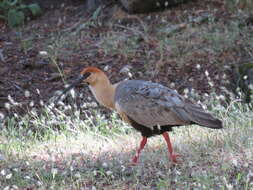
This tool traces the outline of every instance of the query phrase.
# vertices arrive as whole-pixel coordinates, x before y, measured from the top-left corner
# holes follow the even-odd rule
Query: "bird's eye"
[[[89,72],[83,74],[83,79],[89,78],[88,77],[92,74]]]

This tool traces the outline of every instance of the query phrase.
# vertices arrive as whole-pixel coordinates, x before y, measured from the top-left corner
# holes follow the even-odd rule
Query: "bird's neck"
[[[117,84],[113,85],[111,84],[109,80],[105,80],[105,81],[100,82],[89,86],[93,94],[98,102],[106,107],[111,109],[115,109],[114,99],[115,91]]]

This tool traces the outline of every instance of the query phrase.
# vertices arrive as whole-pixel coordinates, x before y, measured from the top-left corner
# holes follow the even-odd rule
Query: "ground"
[[[53,96],[55,91],[64,89],[64,83],[72,81],[84,67],[95,66],[105,70],[114,83],[128,77],[136,79],[141,79],[159,82],[176,89],[181,93],[186,89],[194,89],[200,94],[214,92],[221,93],[221,87],[229,83],[231,74],[230,64],[243,62],[249,58],[245,49],[239,47],[248,37],[247,32],[243,38],[230,22],[225,29],[222,25],[235,18],[224,8],[224,1],[211,1],[207,7],[204,2],[195,1],[171,8],[166,11],[140,15],[129,15],[123,11],[118,6],[108,7],[104,10],[97,10],[91,17],[86,14],[82,4],[68,5],[48,11],[41,17],[27,23],[23,28],[11,29],[2,24],[0,44],[2,59],[0,63],[1,68],[0,73],[0,111],[7,115],[5,104],[10,96],[17,102],[22,103],[23,111],[27,110],[27,106],[32,99],[36,106],[40,100],[46,101]],[[123,68],[130,68],[130,74],[126,72],[119,72]],[[46,59],[39,55],[44,50],[47,54]],[[191,21],[204,18],[208,15],[207,19],[197,22]],[[24,97],[25,91],[29,91],[30,97]],[[207,79],[213,81],[211,85]],[[177,28],[174,32],[173,27]]]
[[[176,189],[242,189],[249,190],[253,188],[252,111],[248,105],[241,103],[240,92],[235,96],[230,90],[233,75],[232,68],[253,59],[253,41],[252,24],[247,24],[247,12],[236,11],[226,5],[226,1],[216,0],[206,2],[197,0],[159,12],[137,15],[128,15],[118,6],[107,7],[103,10],[98,9],[91,15],[86,14],[82,4],[66,5],[56,9],[48,10],[43,16],[28,22],[21,28],[11,29],[1,23],[0,42],[0,122],[0,150],[0,188],[5,190],[12,189],[93,189],[145,189],[149,190]],[[127,124],[121,121],[115,113],[97,106],[88,88],[80,86],[73,91],[53,109],[50,104],[53,97],[69,83],[77,77],[82,68],[93,65],[104,70],[113,83],[128,78],[150,80],[178,90],[180,94],[201,101],[211,113],[223,121],[224,129],[214,130],[196,126],[188,126],[177,128],[170,134],[175,151],[182,155],[180,164],[172,164],[168,158],[165,141],[160,136],[150,138],[141,156],[139,165],[132,167],[129,162],[134,155],[141,136]]]

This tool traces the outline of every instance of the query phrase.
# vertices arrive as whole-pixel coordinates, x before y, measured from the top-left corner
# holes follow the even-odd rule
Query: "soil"
[[[189,12],[193,13],[198,11],[204,11],[207,7],[203,1],[192,1],[192,2],[177,6],[170,10],[158,13],[151,13],[148,21],[146,15],[133,15],[129,16],[117,6],[106,7],[99,19],[101,26],[91,27],[89,29],[92,36],[82,38],[83,42],[76,50],[65,48],[58,51],[55,59],[59,67],[53,64],[51,59],[45,59],[41,57],[41,51],[45,51],[45,47],[49,47],[54,35],[59,37],[65,30],[65,34],[73,31],[81,22],[83,23],[90,18],[83,8],[83,4],[78,3],[72,4],[66,4],[55,9],[48,9],[43,16],[31,21],[27,22],[22,29],[10,29],[4,23],[0,23],[1,27],[0,36],[0,51],[2,56],[0,63],[0,112],[7,115],[13,112],[6,109],[6,104],[12,97],[15,102],[23,104],[17,109],[21,113],[26,113],[31,107],[32,100],[37,106],[42,99],[45,103],[54,95],[56,91],[64,89],[64,83],[58,71],[60,67],[65,77],[66,81],[70,82],[76,78],[81,69],[87,66],[94,66],[105,69],[111,80],[115,82],[128,78],[128,74],[119,71],[126,66],[131,69],[132,78],[148,80],[159,82],[168,86],[172,83],[176,84],[174,88],[181,92],[188,87],[196,89],[200,94],[209,93],[215,88],[218,94],[222,82],[217,75],[222,76],[224,71],[211,63],[212,57],[196,53],[193,58],[188,60],[183,66],[176,65],[173,59],[164,59],[159,67],[160,59],[159,55],[153,55],[156,60],[156,64],[150,65],[144,64],[147,60],[143,53],[148,49],[156,48],[157,44],[155,40],[149,39],[149,43],[144,43],[145,39],[139,38],[140,48],[140,53],[130,57],[124,55],[119,53],[111,54],[107,54],[95,45],[97,38],[109,31],[115,32],[114,27],[109,27],[109,23],[120,18],[122,22],[126,22],[126,25],[136,25],[136,18],[148,24],[151,28],[156,27],[155,23],[160,19],[156,15],[160,14],[167,17],[172,23],[180,23],[179,19]],[[208,10],[217,9],[216,14],[221,14],[222,10],[222,4],[217,1],[211,1],[208,7]],[[214,84],[213,88],[209,85],[203,74],[207,70],[210,76]],[[79,87],[78,90],[83,92],[90,96],[88,89]],[[201,69],[197,69],[197,65],[201,65]],[[158,66],[159,68],[157,72],[153,72]]]

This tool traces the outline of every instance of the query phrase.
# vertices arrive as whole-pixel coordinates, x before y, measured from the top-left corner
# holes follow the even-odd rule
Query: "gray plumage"
[[[222,122],[218,119],[214,118],[211,114],[207,113],[200,105],[194,104],[190,101],[179,95],[177,92],[159,84],[146,81],[136,80],[130,80],[122,82],[117,86],[114,99],[117,110],[133,120],[137,123],[141,125],[152,129],[155,126],[176,126],[193,124],[195,123],[202,126],[210,128],[222,128]]]

